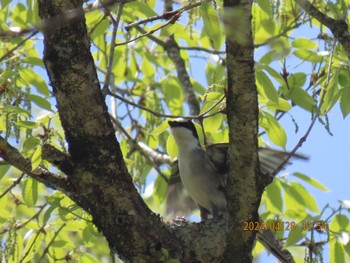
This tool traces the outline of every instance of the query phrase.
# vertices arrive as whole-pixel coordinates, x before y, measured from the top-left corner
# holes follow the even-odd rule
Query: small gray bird
[[[227,159],[226,155],[228,147],[228,144],[215,144],[207,146],[205,150],[201,147],[196,129],[192,121],[183,119],[177,119],[168,122],[178,148],[178,158],[179,172],[182,184],[199,208],[202,220],[207,218],[207,214],[211,214],[215,219],[227,211],[227,204],[223,189],[226,184],[228,172]],[[260,170],[262,174],[273,174],[276,170],[290,153],[264,148],[259,148]],[[177,206],[175,198],[168,195],[168,206],[173,207]],[[303,159],[308,159],[301,155],[292,155],[295,157]]]

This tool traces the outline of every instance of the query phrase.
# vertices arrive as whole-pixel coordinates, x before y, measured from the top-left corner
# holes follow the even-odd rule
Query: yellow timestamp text
[[[258,222],[247,221],[243,222],[243,230],[246,231],[268,231],[266,230],[275,231],[296,231],[298,226],[302,228],[303,231],[316,230],[327,230],[328,226],[327,222],[303,222],[298,224],[294,221],[270,221],[266,222],[262,221]]]

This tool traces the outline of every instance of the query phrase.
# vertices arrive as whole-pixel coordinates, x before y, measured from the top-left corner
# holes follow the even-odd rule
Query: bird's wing
[[[213,164],[218,172],[221,174],[227,173],[228,171],[227,158],[228,144],[226,143],[219,143],[215,144],[207,145],[206,149],[206,153],[210,160]]]
[[[280,171],[278,171],[281,165],[287,157],[291,155],[291,153],[264,147],[260,147],[262,148],[259,148],[259,155],[260,169],[261,173],[266,174],[275,174]],[[294,158],[306,160],[309,158],[305,156],[298,154],[292,154],[292,158]],[[291,163],[292,162],[287,162],[286,165]],[[282,170],[285,167],[281,167]]]
[[[279,167],[283,162],[291,153],[264,147],[260,147],[258,152],[259,156],[260,168],[261,173],[265,174],[269,173],[270,174],[274,174],[278,172]],[[206,146],[206,153],[210,158],[212,162],[220,173],[227,173],[228,169],[227,160],[228,143],[220,143],[218,144],[214,144]],[[293,154],[292,158],[307,160],[308,159],[306,156],[298,154]],[[286,165],[291,163],[289,161]]]
[[[179,173],[178,159],[172,163],[171,168],[171,176],[168,182],[168,187],[166,205],[166,213],[175,215],[180,216],[184,216],[189,214],[198,207],[189,194],[183,186]]]

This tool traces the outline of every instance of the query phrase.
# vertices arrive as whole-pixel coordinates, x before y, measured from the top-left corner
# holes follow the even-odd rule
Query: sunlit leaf
[[[290,231],[287,238],[285,246],[287,247],[295,245],[298,241],[305,237],[307,233],[307,230],[301,225],[303,224],[297,224],[297,226],[295,230],[294,231]]]
[[[39,93],[43,94],[44,96],[48,97],[50,93],[48,87],[46,83],[42,78],[41,76],[40,76],[34,71],[27,68],[20,68],[19,71],[19,73],[22,79],[29,85],[31,85],[35,87]]]
[[[24,141],[22,150],[23,154],[25,154],[31,150],[37,147],[40,143],[40,139],[36,137],[30,136],[32,137],[30,137]]]
[[[341,90],[340,105],[341,111],[344,119],[349,113],[350,111],[350,87],[348,87]]]
[[[287,139],[286,133],[283,127],[278,123],[277,119],[267,112],[264,112],[263,116],[265,117],[261,120],[261,124],[265,130],[270,140],[275,144],[285,149],[286,145]]]
[[[34,152],[32,157],[31,160],[32,166],[32,170],[34,170],[41,164],[42,160],[42,149],[39,145]]]
[[[308,111],[312,113],[315,109],[315,102],[314,100],[306,91],[299,87],[293,87],[289,94],[292,101],[296,104]]]
[[[163,121],[157,128],[156,128],[152,131],[149,133],[152,135],[158,135],[162,133],[169,128],[168,120]]]
[[[271,212],[274,213],[278,214],[282,212],[283,206],[282,193],[282,189],[280,184],[278,180],[275,180],[274,182],[268,185],[265,189],[265,193],[267,198],[266,201],[266,209]]]
[[[29,129],[34,129],[39,127],[38,123],[30,121],[17,121],[16,124],[17,126]]]
[[[294,200],[301,208],[304,207],[304,209],[308,209],[311,211],[315,212],[319,212],[319,210],[316,202],[313,196],[300,184],[295,182],[290,182],[290,186],[284,185],[285,193],[288,196],[289,200],[294,199]]]
[[[28,98],[38,106],[44,109],[49,110],[49,111],[54,112],[51,107],[51,103],[48,100],[41,97],[37,95],[31,94],[30,95],[29,93]]]
[[[257,71],[255,74],[260,87],[262,87],[262,89],[259,89],[267,98],[277,104],[278,102],[278,95],[276,90],[270,79],[269,79],[263,71]]]
[[[167,152],[172,159],[175,159],[176,158],[178,154],[178,150],[174,137],[171,135],[170,135],[167,140],[166,146]]]
[[[216,11],[210,2],[202,2],[201,6],[200,7],[201,13],[203,20],[205,30],[211,40],[212,40],[214,44],[214,48],[219,49],[221,44],[217,41],[220,39],[220,33],[221,23],[219,19]]]
[[[302,49],[298,49],[293,52],[293,53],[296,57],[300,58],[300,59],[312,62],[318,63],[322,61],[322,56],[318,55],[317,52],[311,51],[312,50]]]
[[[23,184],[23,192],[22,190],[23,199],[27,206],[31,207],[35,206],[36,203],[38,199],[38,181],[35,180],[29,177]]]
[[[210,118],[205,118],[203,123],[205,128],[205,131],[208,132],[213,133],[217,132],[217,131],[220,127],[222,123],[223,119],[223,115],[221,114],[215,114],[215,115],[208,117]]]
[[[297,172],[296,172],[292,174],[294,175],[294,176],[302,180],[319,189],[325,192],[329,192],[329,189],[323,185],[315,179],[308,176],[304,174]]]
[[[344,255],[345,253],[343,245],[338,242],[334,240],[332,240],[329,242],[330,252],[330,263],[346,263]]]
[[[43,224],[45,225],[48,221],[50,219],[52,212],[58,207],[51,205],[45,212],[43,218]]]
[[[298,37],[300,38],[297,38],[292,41],[292,45],[294,48],[307,49],[316,49],[318,45],[317,42],[315,42],[311,40],[308,38]]]
[[[329,228],[334,232],[338,232],[347,230],[349,227],[349,220],[347,216],[346,215],[338,214],[332,218]]]

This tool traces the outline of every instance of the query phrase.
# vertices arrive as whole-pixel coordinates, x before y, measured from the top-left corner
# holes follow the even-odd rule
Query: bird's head
[[[195,126],[191,120],[188,120],[181,118],[173,120],[169,121],[168,121],[171,131],[178,146],[178,147],[187,146],[190,148],[196,148],[200,146],[198,134],[196,130]]]

